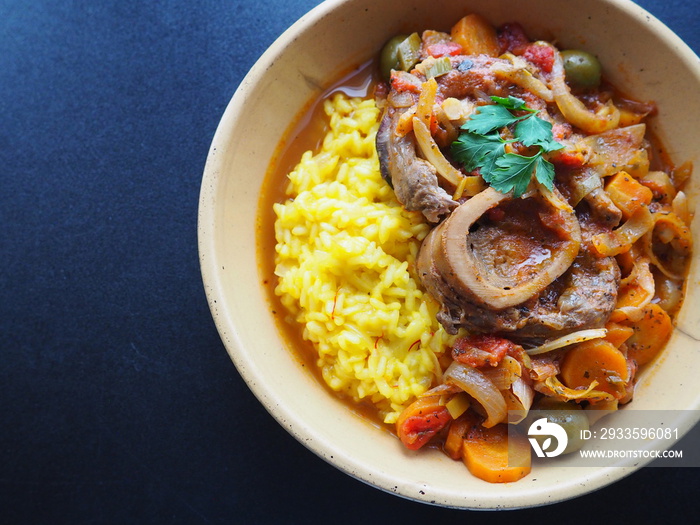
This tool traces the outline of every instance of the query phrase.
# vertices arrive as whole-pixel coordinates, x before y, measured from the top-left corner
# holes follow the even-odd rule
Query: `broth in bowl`
[[[673,318],[681,306],[692,246],[689,224],[692,217],[684,189],[692,171],[690,163],[673,164],[648,129],[645,120],[657,114],[656,104],[624,96],[605,79],[605,65],[584,49],[561,50],[548,41],[531,39],[518,21],[495,25],[472,13],[456,21],[449,32],[430,29],[392,37],[371,62],[327,92],[305,120],[307,128],[294,140],[316,146],[301,153],[298,144],[291,144],[282,166],[298,153],[293,169],[272,169],[260,206],[264,235],[276,237],[274,267],[269,249],[263,254],[267,282],[286,332],[325,385],[351,404],[393,430],[407,449],[440,448],[452,459],[463,461],[475,477],[492,482],[514,482],[531,473],[531,447],[526,437],[532,411],[568,421],[569,444],[601,414],[632,402],[639,370],[660,356],[673,331]]]

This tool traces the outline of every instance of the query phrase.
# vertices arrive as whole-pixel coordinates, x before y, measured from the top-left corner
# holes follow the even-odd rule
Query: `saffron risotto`
[[[311,342],[318,354],[318,364],[323,378],[330,388],[359,402],[368,402],[375,406],[384,423],[395,423],[403,409],[415,398],[441,379],[441,369],[438,359],[454,338],[446,333],[436,319],[438,304],[420,288],[415,270],[415,262],[422,239],[429,233],[429,227],[419,212],[407,212],[396,200],[393,190],[381,177],[375,142],[381,114],[374,101],[348,97],[341,92],[324,101],[324,110],[331,123],[319,152],[307,151],[289,176],[286,203],[275,203],[276,273],[279,279],[275,292],[303,329],[303,338]]]

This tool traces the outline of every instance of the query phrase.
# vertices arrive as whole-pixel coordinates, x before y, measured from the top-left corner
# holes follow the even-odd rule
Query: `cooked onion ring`
[[[563,61],[559,52],[554,46],[549,44],[554,53],[554,61],[550,86],[556,103],[566,120],[580,129],[588,133],[600,133],[617,127],[620,120],[620,111],[610,102],[595,113],[587,109],[583,103],[571,93],[567,83],[566,85]]]
[[[477,369],[461,363],[453,361],[444,373],[444,381],[448,384],[456,385],[471,396],[483,407],[487,414],[487,418],[483,423],[483,427],[490,428],[506,420],[507,416],[507,406],[504,397],[494,384],[481,372]]]
[[[686,272],[688,256],[692,249],[692,238],[687,224],[674,213],[653,213],[653,227],[648,230],[644,237],[645,253],[659,270],[670,279],[682,280]],[[663,256],[659,256],[659,251],[663,252]]]

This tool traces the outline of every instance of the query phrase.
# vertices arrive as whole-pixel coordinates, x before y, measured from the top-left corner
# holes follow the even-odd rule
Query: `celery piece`
[[[443,57],[435,59],[427,59],[416,67],[425,75],[426,79],[437,77],[446,74],[452,70],[451,62],[449,57]]]
[[[460,392],[450,399],[445,405],[452,418],[456,419],[469,409],[470,405],[470,399],[468,395],[464,392]]]
[[[409,71],[418,63],[420,56],[421,39],[418,33],[413,33],[400,44],[399,45],[397,51],[400,70]]]

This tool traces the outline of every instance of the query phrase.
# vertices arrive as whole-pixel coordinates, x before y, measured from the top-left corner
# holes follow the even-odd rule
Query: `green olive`
[[[584,445],[585,441],[582,435],[582,431],[589,431],[589,422],[587,414],[578,404],[570,402],[559,401],[552,398],[544,397],[532,408],[533,412],[530,413],[523,423],[526,425],[526,430],[536,420],[544,417],[550,422],[558,424],[566,431],[568,443],[562,454],[567,454],[579,450]],[[533,436],[543,447],[545,436]]]
[[[381,74],[384,79],[388,81],[390,78],[392,69],[398,70],[400,67],[398,49],[401,43],[408,38],[408,35],[398,35],[391,38],[383,47],[380,56],[380,63],[379,65]]]
[[[576,50],[567,50],[561,52],[566,78],[566,79],[573,87],[586,89],[596,87],[600,84],[601,76],[601,65],[597,58],[591,54],[584,51]]]

